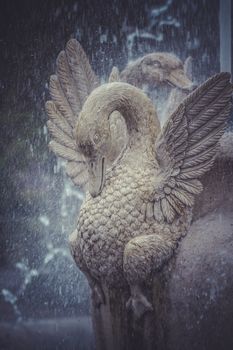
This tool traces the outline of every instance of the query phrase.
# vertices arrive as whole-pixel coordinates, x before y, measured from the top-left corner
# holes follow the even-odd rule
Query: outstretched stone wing
[[[75,39],[71,39],[67,44],[65,50],[60,52],[57,59],[56,66],[56,74],[50,77],[49,89],[52,100],[46,102],[46,109],[49,119],[47,125],[51,135],[52,140],[49,145],[50,147],[57,156],[61,157],[67,161],[66,171],[76,185],[83,187],[87,182],[88,178],[87,169],[84,157],[76,150],[75,131],[75,127],[79,113],[86,99],[93,89],[99,85],[99,81],[92,69],[85,53],[81,46]]]
[[[194,206],[194,196],[198,194],[202,191],[202,185],[199,178],[208,171],[212,167],[218,148],[220,138],[224,131],[226,122],[230,112],[231,104],[232,86],[230,82],[230,74],[226,73],[220,73],[209,79],[186,98],[171,116],[166,123],[156,141],[156,157],[161,170],[161,181],[155,193],[154,212],[154,217],[158,220],[164,220],[170,223],[178,216],[184,213],[185,208]]]
[[[99,84],[99,80],[93,71],[86,55],[83,49],[77,40],[71,39],[67,44],[65,50],[60,52],[57,59],[56,66],[56,74],[50,77],[49,89],[52,100],[46,102],[46,110],[49,118],[47,125],[52,139],[49,145],[52,151],[58,156],[67,161],[66,168],[66,172],[77,186],[84,188],[88,181],[88,173],[86,163],[84,157],[76,150],[75,129],[79,114],[86,99],[89,95]],[[119,112],[113,112],[109,119],[111,132],[113,143],[108,162],[108,167],[115,160],[127,143],[127,129],[123,118]],[[116,67],[114,67],[109,78],[110,82],[119,80],[119,73]]]

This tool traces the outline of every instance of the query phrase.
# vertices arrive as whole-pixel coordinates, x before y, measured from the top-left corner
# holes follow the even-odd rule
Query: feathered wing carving
[[[49,89],[52,100],[46,102],[46,109],[49,119],[47,124],[52,140],[49,145],[51,150],[58,156],[67,161],[66,168],[67,175],[72,179],[75,185],[84,188],[88,181],[88,172],[84,157],[77,151],[75,137],[75,126],[80,112],[85,101],[88,96],[99,84],[99,80],[93,71],[86,55],[80,44],[75,39],[71,39],[67,44],[65,50],[60,52],[57,59],[56,66],[56,74],[50,77]],[[120,153],[127,142],[127,130],[124,119],[119,112],[113,112],[110,118],[110,128],[112,136],[112,148],[109,153],[108,165],[110,166]],[[119,81],[119,70],[114,66],[109,78],[109,82]]]
[[[220,138],[224,132],[226,120],[229,115],[231,104],[232,86],[230,82],[230,74],[226,73],[220,73],[209,79],[186,98],[171,116],[162,130],[156,141],[156,157],[161,170],[161,179],[160,186],[156,190],[154,201],[154,217],[159,221],[163,220],[172,223],[175,218],[183,213],[185,208],[190,207],[194,204],[194,196],[198,194],[202,191],[202,185],[199,178],[210,169],[213,164],[217,151]]]
[[[84,157],[77,151],[74,134],[74,130],[79,113],[86,99],[93,89],[99,85],[99,81],[92,69],[85,53],[80,44],[75,39],[71,39],[67,44],[65,50],[60,52],[57,59],[56,66],[56,74],[51,76],[49,85],[49,89],[52,100],[46,103],[46,109],[49,119],[47,123],[52,139],[49,146],[56,155],[67,160],[66,171],[76,185],[83,187],[87,183],[88,177],[86,164]]]

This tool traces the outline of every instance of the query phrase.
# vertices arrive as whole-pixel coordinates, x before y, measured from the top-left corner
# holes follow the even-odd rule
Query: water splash
[[[38,276],[40,272],[35,269],[30,269],[26,264],[22,262],[18,262],[17,264],[16,262],[16,268],[17,268],[21,271],[24,276],[24,279],[22,284],[19,290],[18,294],[21,295],[25,292],[26,289],[28,284],[30,284],[33,278]]]
[[[22,316],[20,311],[17,305],[17,303],[18,299],[16,295],[11,292],[10,290],[6,289],[2,289],[1,292],[2,295],[5,301],[5,302],[10,303],[13,309],[14,313],[16,317],[16,321],[19,322],[22,320]]]
[[[17,322],[23,321],[23,316],[17,304],[19,300],[24,294],[26,290],[33,280],[38,277],[45,272],[47,265],[51,262],[58,256],[62,256],[71,261],[71,256],[68,250],[64,248],[56,247],[55,248],[51,242],[47,244],[47,253],[44,258],[42,263],[37,269],[29,267],[26,263],[22,261],[15,264],[15,266],[21,273],[23,279],[19,287],[15,293],[10,290],[5,288],[0,291],[3,297],[5,302],[10,303],[13,309]],[[47,221],[46,224],[47,227]],[[43,219],[42,222],[43,224]]]
[[[47,246],[48,252],[44,259],[44,262],[42,266],[39,270],[39,273],[43,271],[46,265],[51,261],[58,255],[60,255],[71,260],[71,256],[69,252],[63,248],[58,248],[54,247],[52,243],[51,242],[47,244]]]
[[[169,14],[168,11],[174,0],[167,0],[165,4],[163,5],[149,8],[147,12],[147,21],[148,25],[143,28],[137,28],[133,29],[129,27],[124,22],[124,31],[128,32],[127,37],[127,42],[128,58],[130,62],[134,57],[134,46],[137,45],[137,51],[140,52],[150,51],[151,47],[155,45],[156,43],[164,40],[164,34],[163,27],[166,25],[173,26],[177,28],[181,25],[177,18],[174,17]]]

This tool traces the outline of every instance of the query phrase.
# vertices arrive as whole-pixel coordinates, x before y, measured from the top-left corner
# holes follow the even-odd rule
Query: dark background
[[[219,1],[213,0],[124,1],[88,1],[78,0],[74,1],[56,0],[45,1],[25,0],[1,0],[0,5],[0,141],[1,148],[0,159],[0,230],[0,321],[13,321],[31,318],[66,317],[89,314],[89,290],[85,280],[72,261],[68,249],[67,238],[74,228],[80,202],[80,194],[64,175],[63,167],[48,149],[48,137],[45,125],[47,119],[43,105],[48,98],[48,78],[54,72],[56,57],[71,37],[77,38],[86,52],[95,71],[104,81],[115,64],[122,70],[129,60],[134,59],[148,52],[157,51],[175,52],[183,61],[190,54],[194,59],[194,76],[198,83],[219,70]],[[154,36],[148,40],[146,33],[150,33]]]

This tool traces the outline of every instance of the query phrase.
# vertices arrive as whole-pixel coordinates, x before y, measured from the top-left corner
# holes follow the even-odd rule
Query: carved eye
[[[160,68],[161,67],[161,63],[157,60],[149,60],[145,63],[149,66],[151,66],[155,68]]]
[[[157,61],[152,61],[151,65],[159,68],[161,67],[161,62],[160,62],[156,60]]]
[[[98,144],[100,140],[100,135],[97,133],[95,133],[93,137],[93,142],[96,144]]]

